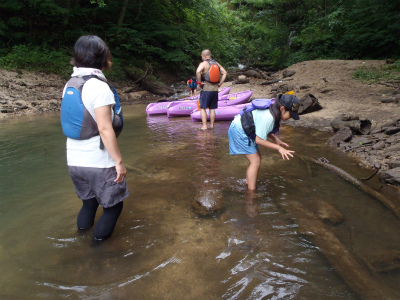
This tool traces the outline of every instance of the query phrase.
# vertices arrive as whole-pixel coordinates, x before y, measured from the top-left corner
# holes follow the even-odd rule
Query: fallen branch
[[[381,300],[398,299],[384,282],[380,278],[373,274],[362,264],[357,260],[331,231],[327,227],[324,223],[298,201],[287,201],[282,208],[293,217],[298,225],[298,229],[299,233],[306,235],[320,250],[339,275],[353,291],[365,300]]]
[[[343,170],[337,167],[326,162],[319,161],[306,156],[301,155],[297,155],[300,159],[307,161],[317,164],[326,168],[334,172],[346,180],[357,186],[362,190],[379,201],[391,211],[396,215],[396,217],[400,218],[400,208],[397,206],[389,199],[379,192],[355,178]]]
[[[133,85],[135,83],[137,83],[145,79],[147,76],[150,70],[150,74],[152,74],[152,70],[153,72],[151,64],[146,64],[146,70],[144,75],[139,79],[134,82],[133,81]]]

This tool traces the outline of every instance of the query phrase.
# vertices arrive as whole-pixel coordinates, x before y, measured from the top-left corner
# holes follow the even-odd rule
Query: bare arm
[[[222,85],[225,80],[227,76],[227,72],[218,62],[219,68],[220,66],[220,71],[222,76],[218,84],[219,88]]]
[[[196,73],[197,81],[201,84],[202,84],[201,81],[201,76],[203,71],[205,67],[205,62],[201,62],[203,63],[200,63],[196,71]]]
[[[292,153],[294,153],[294,151],[290,150],[288,150],[274,143],[270,142],[266,140],[261,139],[260,137],[256,136],[256,137],[255,141],[257,145],[260,145],[267,148],[271,149],[276,150],[281,154],[283,159],[285,159],[289,160],[289,156],[293,157]]]
[[[123,181],[127,172],[122,160],[122,156],[121,156],[114,130],[113,130],[112,126],[111,109],[111,105],[95,108],[95,115],[98,128],[101,138],[105,147],[115,162],[116,164],[117,178],[113,181],[118,183]]]
[[[274,134],[268,134],[268,138],[273,139],[276,143],[277,145],[282,146],[289,147],[289,145],[283,142]]]

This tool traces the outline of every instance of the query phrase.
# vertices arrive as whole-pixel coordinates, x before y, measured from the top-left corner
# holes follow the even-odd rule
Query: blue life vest
[[[241,124],[244,131],[248,137],[249,139],[249,147],[251,144],[251,139],[254,143],[256,137],[254,120],[253,117],[252,111],[256,109],[269,109],[269,108],[275,101],[275,99],[255,99],[253,100],[252,100],[250,105],[244,108],[240,111],[241,119]],[[270,133],[275,133],[279,131],[279,125],[278,127],[273,129]]]
[[[195,81],[192,79],[189,86],[190,86],[191,89],[196,89],[197,87],[196,81]]]
[[[74,77],[69,80],[61,104],[61,124],[64,135],[70,138],[80,140],[89,139],[100,134],[96,122],[84,105],[82,99],[82,90],[83,86],[90,78],[95,78],[107,83],[114,95],[115,102],[116,102],[112,109],[113,117],[112,125],[117,138],[123,129],[123,118],[122,109],[117,92],[114,88],[105,81],[94,75],[88,75],[90,76]],[[100,139],[100,148],[104,150],[104,145]]]

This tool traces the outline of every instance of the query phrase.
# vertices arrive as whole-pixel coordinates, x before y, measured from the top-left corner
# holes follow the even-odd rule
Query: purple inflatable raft
[[[240,111],[240,110],[249,105],[248,103],[244,103],[244,104],[235,105],[231,106],[220,107],[216,109],[215,110],[216,117],[215,121],[226,121],[233,120],[234,116],[238,115]],[[201,117],[199,109],[195,109],[191,114],[191,120],[195,122],[200,121],[201,121]],[[209,110],[207,109],[206,111],[207,115],[207,119],[209,120]]]
[[[239,114],[242,109],[251,104],[249,103],[246,103],[242,104],[230,106],[228,106],[217,108],[215,111],[216,117],[215,121],[228,121],[233,120],[236,115]],[[195,122],[201,121],[201,117],[200,113],[201,112],[196,109],[191,113],[191,119],[194,123]],[[207,109],[206,111],[207,115],[207,119],[209,120],[209,110]],[[271,103],[274,103],[275,99],[271,99]],[[268,99],[261,99],[264,100],[270,100]]]
[[[163,101],[151,103],[146,107],[146,111],[147,115],[152,115],[167,114],[167,108],[170,103],[175,103],[184,101],[188,101],[188,102],[192,101],[196,101],[199,97],[199,95],[196,96],[183,98],[178,100],[170,101]],[[228,94],[231,88],[232,87],[226,87],[219,90],[219,97]]]
[[[173,102],[168,106],[167,111],[168,118],[173,117],[189,116],[193,110],[197,109],[197,100],[193,101],[183,102]],[[226,95],[221,97],[218,102],[218,107],[224,107],[234,105],[243,104],[249,100],[253,92],[251,91],[243,91],[245,92],[240,92]]]

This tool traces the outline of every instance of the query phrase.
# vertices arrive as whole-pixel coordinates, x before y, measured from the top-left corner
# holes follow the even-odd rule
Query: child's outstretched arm
[[[271,133],[272,134],[268,134],[268,138],[269,138],[273,139],[276,143],[277,145],[282,146],[288,147],[290,146],[286,143],[285,143],[279,139],[276,135]]]
[[[255,142],[257,144],[270,149],[276,150],[281,154],[283,159],[285,159],[289,160],[289,156],[293,157],[292,153],[294,153],[294,151],[290,150],[288,150],[279,145],[276,144],[262,139],[260,137],[256,136]]]

